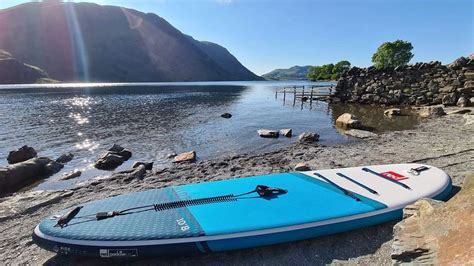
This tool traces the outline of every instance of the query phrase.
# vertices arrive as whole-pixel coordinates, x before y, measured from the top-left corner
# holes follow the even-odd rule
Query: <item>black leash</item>
[[[372,189],[369,187],[349,177],[341,173],[336,173],[337,175],[342,177],[356,184],[365,189],[371,193],[373,194],[377,194],[378,196],[378,192],[376,190]]]
[[[314,173],[314,175],[315,175],[326,181],[328,183],[335,187],[344,193],[345,195],[350,197],[357,201],[362,201],[357,197],[355,196],[353,192],[346,189],[338,185],[322,175],[318,173]]]
[[[269,187],[264,185],[257,185],[255,189],[251,191],[237,195],[231,194],[226,195],[194,199],[182,200],[170,202],[147,205],[134,207],[118,211],[102,212],[97,213],[94,215],[96,220],[101,220],[121,215],[125,215],[133,213],[132,211],[147,211],[149,210],[160,211],[191,206],[209,204],[233,201],[237,201],[239,197],[250,194],[256,193],[263,198],[271,198],[278,195],[287,193],[287,190]],[[83,207],[84,206],[78,206],[68,212],[58,219],[56,226],[63,228],[76,216]],[[92,217],[92,214],[80,217]]]
[[[412,189],[407,185],[396,180],[385,176],[368,168],[365,167],[361,169],[364,171],[370,173],[379,177],[383,178],[387,180],[403,187],[410,190]]]

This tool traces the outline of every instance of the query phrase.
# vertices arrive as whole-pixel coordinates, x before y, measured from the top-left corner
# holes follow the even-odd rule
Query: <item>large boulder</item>
[[[433,200],[423,199],[418,201],[404,208],[404,219],[394,226],[394,238],[391,257],[395,265],[406,263],[414,265],[474,265],[474,258],[473,254],[474,250],[474,228],[473,224],[474,214],[474,174],[471,173],[465,180],[462,190],[445,204]]]
[[[45,157],[36,157],[25,161],[4,167],[0,167],[0,196],[9,193],[14,192],[21,188],[32,184],[42,178],[46,177],[51,174],[51,169],[47,169],[53,164],[57,162]]]
[[[37,156],[37,153],[34,148],[33,148],[26,145],[22,147],[15,151],[10,151],[7,160],[9,164],[13,164],[26,161]]]
[[[279,136],[279,131],[277,130],[264,129],[261,129],[257,130],[257,132],[260,137],[267,138],[278,138]]]
[[[349,113],[345,113],[341,115],[336,119],[336,126],[338,126],[344,128],[353,128],[355,129],[363,127],[362,126],[362,122],[354,115]]]
[[[306,133],[301,133],[298,137],[298,142],[303,143],[313,143],[319,141],[319,137],[321,137],[316,133],[308,133],[304,132]]]
[[[457,70],[461,69],[462,67],[466,65],[469,59],[465,57],[461,57],[455,60],[455,61],[448,65],[449,68]]]
[[[451,93],[444,95],[442,99],[442,104],[446,105],[447,106],[451,106],[456,104],[458,99],[456,93]]]
[[[174,158],[174,161],[177,163],[191,162],[195,162],[196,160],[196,152],[194,151],[188,151],[190,152],[185,152],[178,155]]]

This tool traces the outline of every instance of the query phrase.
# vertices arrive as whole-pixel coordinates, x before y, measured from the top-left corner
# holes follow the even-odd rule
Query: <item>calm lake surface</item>
[[[286,85],[299,85],[324,84],[326,83],[292,82],[219,82],[132,84],[105,84],[90,87],[80,84],[29,86],[20,85],[0,86],[0,118],[2,122],[0,129],[0,165],[5,165],[8,152],[24,145],[34,146],[40,156],[56,158],[62,154],[70,152],[76,156],[60,172],[38,185],[37,189],[57,189],[66,188],[92,177],[111,174],[111,172],[96,170],[92,165],[99,155],[116,143],[132,151],[134,157],[114,171],[128,170],[135,160],[155,162],[155,169],[169,165],[172,161],[167,158],[167,154],[195,150],[199,159],[210,159],[245,153],[259,153],[275,150],[295,142],[297,138],[262,139],[255,132],[260,128],[279,129],[292,127],[294,136],[304,132],[318,132],[321,144],[343,143],[352,140],[338,133],[334,126],[334,120],[342,113],[349,111],[359,116],[368,125],[379,131],[409,128],[417,123],[417,118],[410,116],[388,119],[383,116],[383,109],[378,108],[336,105],[332,106],[324,102],[303,103],[297,102],[294,107],[290,96],[284,103],[282,95],[275,99],[275,91]],[[73,170],[83,170],[82,176],[73,180],[59,181],[60,176]],[[226,112],[233,114],[232,119],[224,119],[219,116]]]

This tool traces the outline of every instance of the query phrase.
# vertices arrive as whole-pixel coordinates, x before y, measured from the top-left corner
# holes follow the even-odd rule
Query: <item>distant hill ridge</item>
[[[13,57],[9,52],[0,49],[0,84],[6,84],[29,83],[35,83],[56,82],[50,79],[47,73],[43,70],[35,66],[29,65],[19,61]]]
[[[143,13],[135,10],[113,6],[105,6],[89,3],[61,3],[56,0],[43,3],[26,3],[0,11],[0,48],[7,51],[20,61],[35,65],[47,71],[52,78],[62,81],[129,82],[166,81],[211,81],[234,80],[257,80],[262,79],[243,66],[238,60],[223,47],[211,42],[200,42],[182,33],[162,18],[152,13]]]
[[[308,66],[294,66],[290,68],[286,69],[276,69],[266,74],[262,75],[265,79],[272,80],[305,80],[307,79],[307,75],[311,66],[307,65]]]

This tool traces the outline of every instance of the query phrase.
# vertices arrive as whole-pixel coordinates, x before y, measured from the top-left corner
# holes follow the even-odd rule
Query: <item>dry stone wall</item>
[[[474,99],[473,97],[474,81],[474,54],[468,58],[464,57],[459,58],[449,65],[443,65],[438,61],[426,63],[417,63],[413,65],[402,66],[394,68],[387,68],[379,70],[373,67],[365,68],[360,68],[354,67],[342,75],[337,84],[335,97],[343,102],[367,104],[396,105],[432,105],[439,104],[465,106],[470,105]]]

